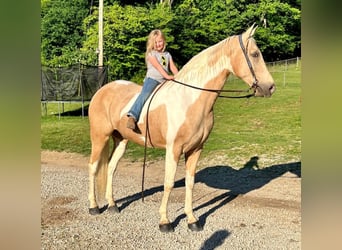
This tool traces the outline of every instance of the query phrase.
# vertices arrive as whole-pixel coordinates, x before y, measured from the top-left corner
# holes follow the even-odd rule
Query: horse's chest
[[[194,142],[192,143],[196,143],[200,142],[203,143],[208,137],[213,126],[213,116],[211,115],[209,115],[204,117],[199,121],[195,122],[191,125],[194,125],[189,129],[188,133],[190,141]],[[189,121],[189,124],[191,124],[191,121]]]

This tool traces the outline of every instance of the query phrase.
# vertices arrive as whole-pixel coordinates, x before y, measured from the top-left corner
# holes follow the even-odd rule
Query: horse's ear
[[[253,23],[253,25],[247,29],[244,35],[248,37],[245,38],[249,38],[253,36],[255,32],[256,28],[257,30],[258,25],[255,24],[257,23]]]

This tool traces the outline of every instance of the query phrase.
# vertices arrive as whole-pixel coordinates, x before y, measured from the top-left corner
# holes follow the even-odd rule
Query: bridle
[[[239,43],[245,57],[247,64],[252,75],[254,79],[254,81],[249,89],[245,90],[231,90],[213,89],[203,88],[197,87],[193,85],[187,84],[174,79],[172,81],[181,85],[196,89],[203,91],[212,92],[218,93],[218,97],[229,98],[249,98],[255,95],[257,88],[261,89],[259,85],[251,62],[247,53],[247,50],[243,43],[242,38],[242,34],[240,34],[239,37]],[[164,81],[164,82],[160,84],[156,90],[152,95],[150,100],[148,104],[146,118],[146,123],[144,153],[143,167],[142,182],[142,200],[144,203],[144,185],[146,161],[146,155],[147,155],[146,151],[147,147],[147,138],[148,136],[151,146],[154,147],[152,141],[150,137],[149,128],[149,120],[148,118],[149,110],[152,100],[157,92],[158,92],[165,83],[167,81]],[[248,92],[252,89],[253,89],[253,93],[241,96],[230,96],[220,95],[221,92]]]
[[[247,46],[245,47],[242,40],[242,34],[239,35],[239,40],[240,46],[242,50],[246,60],[247,64],[254,79],[254,82],[252,84],[251,89],[253,88],[255,92],[258,87],[259,87],[257,78],[256,77],[255,72],[253,68],[252,64],[247,53]]]

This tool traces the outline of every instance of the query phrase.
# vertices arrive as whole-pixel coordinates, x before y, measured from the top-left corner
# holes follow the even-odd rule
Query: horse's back
[[[96,113],[100,109],[107,108],[114,100],[116,105],[122,106],[126,105],[133,96],[141,90],[141,86],[129,81],[122,80],[118,80],[109,83],[100,88],[95,94],[92,99],[90,103],[89,110],[90,113],[95,111]]]
[[[119,120],[121,116],[122,110],[128,107],[128,103],[131,101],[132,97],[141,91],[141,86],[129,81],[122,80],[118,80],[109,83],[100,88],[94,95],[91,100],[89,107],[88,114],[91,127],[98,127],[94,124],[103,124],[100,126],[108,126],[114,122],[115,122],[115,119]],[[111,130],[109,127],[107,129]]]
[[[100,88],[94,95],[90,103],[91,104],[95,102],[99,101],[99,99],[108,98],[117,98],[118,96],[122,97],[126,97],[126,96],[130,97],[139,91],[141,87],[133,82],[128,81],[124,80],[117,80],[112,82],[108,83]]]

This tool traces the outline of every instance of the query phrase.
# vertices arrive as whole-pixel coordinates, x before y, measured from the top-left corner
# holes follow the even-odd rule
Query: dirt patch
[[[42,205],[41,214],[41,223],[42,227],[49,225],[53,225],[62,223],[64,221],[71,220],[75,218],[75,214],[73,209],[66,207],[66,205],[71,203],[78,199],[75,197],[55,197],[50,199],[42,201],[43,207]]]
[[[62,166],[69,166],[83,168],[87,168],[88,161],[88,157],[86,157],[80,154],[75,153],[71,153],[52,151],[41,151],[41,164],[46,164]]]

